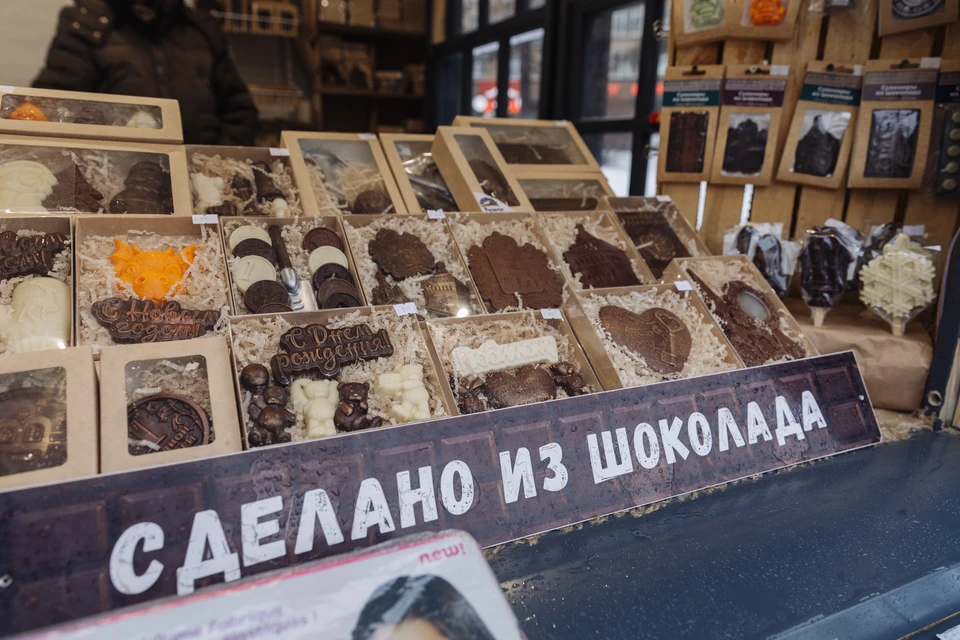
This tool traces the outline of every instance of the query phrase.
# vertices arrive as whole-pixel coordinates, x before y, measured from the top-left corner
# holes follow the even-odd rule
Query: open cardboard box
[[[421,134],[398,134],[381,133],[380,138],[385,156],[392,170],[405,204],[408,214],[425,213],[429,210],[456,211],[458,208],[449,189],[432,158],[432,147],[435,135]],[[434,169],[426,179],[436,184],[436,189],[414,184],[411,179],[411,173],[418,178],[422,176],[414,171],[408,172],[406,163],[417,163],[418,156],[421,164],[426,164],[426,156],[430,157]]]
[[[593,367],[600,382],[605,390],[612,390],[632,386],[624,383],[609,355],[601,337],[602,327],[594,324],[588,316],[581,303],[585,300],[596,297],[628,295],[633,292],[648,293],[654,291],[656,295],[670,291],[676,291],[673,284],[634,287],[621,287],[578,292],[568,300],[563,309]],[[709,330],[728,350],[723,362],[728,365],[730,370],[743,368],[744,364],[712,317],[703,301],[692,291],[685,291],[678,294],[689,302],[699,317],[699,323],[709,326]],[[663,381],[675,378],[664,374]],[[691,377],[681,375],[676,378]]]
[[[101,468],[106,473],[198,459],[242,451],[238,420],[231,382],[230,359],[225,337],[161,343],[117,346],[103,349],[100,358],[100,396],[101,400],[100,443]],[[176,395],[176,403],[152,405],[142,402],[160,395]],[[135,424],[131,425],[131,410],[136,403]],[[196,443],[176,448],[180,442]],[[203,433],[210,441],[202,445]],[[198,407],[207,421],[203,424]]]
[[[449,398],[454,411],[453,415],[461,415],[454,390],[450,385],[450,380],[456,378],[448,354],[441,354],[436,332],[440,328],[446,329],[466,326],[473,323],[516,322],[528,328],[534,325],[542,324],[551,328],[568,341],[571,355],[570,362],[579,368],[579,373],[592,392],[599,392],[603,389],[589,360],[570,325],[561,311],[559,319],[545,319],[540,311],[520,311],[508,313],[470,317],[430,320],[425,323],[429,339],[429,349],[437,368],[443,375],[441,376],[445,394]],[[464,342],[457,346],[479,347],[481,345]],[[510,340],[496,340],[500,344],[506,344]],[[564,359],[562,350],[560,360]]]
[[[456,127],[477,127],[487,130],[512,170],[550,170],[550,174],[600,172],[600,166],[573,124],[565,120],[532,120],[513,118],[487,118],[471,116],[457,116],[452,123]]]
[[[13,180],[16,176],[5,176],[0,182],[0,213],[17,215],[54,213],[58,215],[111,213],[111,201],[125,190],[124,183],[132,166],[143,161],[158,163],[168,171],[172,193],[172,206],[164,215],[191,216],[192,208],[185,153],[182,146],[93,141],[0,135],[0,166],[15,161],[29,161],[29,183],[37,190],[26,194],[21,190],[5,194],[3,180]],[[57,187],[73,193],[69,195],[72,206],[75,189],[75,163],[66,152],[72,152],[95,178],[88,180],[90,186],[103,196],[97,211],[83,211],[70,207],[48,210],[42,203],[59,192]],[[127,215],[157,214],[157,211],[134,211],[121,212]],[[112,173],[100,171],[107,166],[112,167]]]
[[[591,211],[603,208],[604,197],[614,197],[614,193],[602,173],[556,174],[550,169],[545,170],[539,169],[534,171],[514,171],[514,175],[524,193],[530,201],[534,210],[539,212],[554,211]]]
[[[0,360],[0,410],[5,418],[20,414],[28,416],[20,420],[5,420],[0,430],[0,448],[3,452],[3,462],[0,466],[0,491],[91,476],[98,474],[97,429],[98,419],[97,382],[91,348],[77,347],[60,350],[5,355]],[[38,468],[23,470],[26,463],[18,462],[28,454]],[[38,397],[41,387],[52,390],[49,398]]]
[[[0,133],[34,136],[174,144],[182,144],[183,136],[180,109],[177,100],[18,87],[0,87]],[[18,116],[41,117],[45,119],[19,119]]]
[[[321,216],[353,213],[357,195],[371,188],[380,189],[372,182],[379,177],[392,205],[393,213],[408,213],[404,201],[377,137],[373,134],[328,133],[284,131],[281,137],[281,144],[289,150],[295,179],[306,215]],[[316,165],[317,158],[327,158],[323,162],[329,165],[327,173],[334,172],[333,180],[342,187],[343,194],[337,195],[331,190],[331,176],[324,174],[321,165]],[[345,178],[349,179],[351,172],[356,174],[355,178],[365,183],[362,187],[341,185]],[[322,173],[323,183],[314,185],[315,177],[318,182]],[[362,167],[367,167],[366,173],[362,175]],[[312,157],[311,162],[307,162],[308,155]],[[367,210],[359,213],[374,213]]]
[[[533,208],[487,131],[476,127],[438,127],[432,149],[433,157],[461,212],[532,212]],[[481,167],[484,175],[477,175],[474,167]]]
[[[359,275],[339,216],[291,218],[272,218],[257,216],[254,217],[224,217],[219,219],[219,227],[226,267],[226,272],[229,285],[231,305],[234,315],[246,315],[250,314],[243,301],[243,297],[234,284],[232,268],[233,257],[229,244],[230,233],[242,226],[253,225],[266,229],[273,225],[285,226],[296,225],[306,230],[322,227],[328,228],[335,232],[343,244],[343,251],[348,261],[348,269],[353,277],[362,306],[366,304],[359,281]],[[312,275],[306,262],[308,255],[300,243],[294,244],[287,240],[287,250],[295,269],[300,264],[298,271],[302,279],[310,280]],[[311,288],[305,293],[315,296],[316,292]]]
[[[415,353],[424,369],[424,378],[435,391],[431,396],[431,419],[455,415],[455,405],[444,391],[444,384],[428,349],[428,339],[421,324],[414,315],[398,317],[393,307],[366,307],[355,309],[326,310],[306,313],[235,316],[230,319],[230,332],[233,356],[234,376],[238,411],[241,418],[241,430],[246,449],[250,446],[247,439],[250,424],[247,409],[250,393],[240,385],[240,374],[246,365],[257,362],[270,368],[270,358],[279,352],[279,337],[293,327],[317,324],[327,326],[334,320],[346,316],[357,315],[357,322],[348,326],[370,322],[375,313],[386,318],[395,318],[407,333],[407,353]],[[268,326],[279,321],[283,324],[276,329],[276,339],[268,342],[264,349],[263,357],[254,359],[249,358],[249,351],[256,348],[261,338],[253,333],[259,330],[265,333],[275,332]],[[390,370],[402,364],[415,364],[411,362],[403,362],[396,356],[404,349],[391,331],[391,342],[394,348],[394,355],[385,359]],[[377,415],[384,418],[384,427],[391,425],[386,415],[376,410],[372,379],[370,385],[370,417]],[[364,380],[344,378],[342,371],[333,379],[340,382],[363,382]],[[308,439],[303,431],[294,436],[294,442]],[[292,399],[287,408],[293,410]]]
[[[183,309],[206,310],[217,310],[221,313],[220,324],[224,327],[218,332],[225,333],[226,319],[230,312],[226,266],[218,227],[214,225],[195,225],[190,217],[142,216],[97,216],[77,218],[74,236],[75,311],[76,343],[93,346],[95,355],[99,356],[100,348],[116,345],[109,334],[95,320],[90,309],[94,301],[86,291],[92,282],[103,280],[105,275],[100,268],[83,268],[86,257],[83,246],[89,237],[105,237],[114,238],[130,234],[151,233],[164,237],[179,238],[181,242],[161,244],[174,248],[203,243],[211,253],[196,252],[207,266],[216,285],[196,292],[210,302],[209,306],[193,306],[181,303]],[[128,292],[114,291],[110,295],[126,299],[134,299]],[[86,325],[91,331],[84,331]],[[167,301],[172,299],[168,294]]]

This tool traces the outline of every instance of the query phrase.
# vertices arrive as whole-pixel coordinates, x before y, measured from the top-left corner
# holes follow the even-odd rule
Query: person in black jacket
[[[76,5],[61,10],[57,31],[48,53],[46,65],[34,82],[34,87],[41,88],[176,99],[180,103],[185,142],[191,144],[253,145],[257,127],[257,111],[247,87],[230,56],[224,35],[212,19],[185,6],[182,0],[75,0]]]

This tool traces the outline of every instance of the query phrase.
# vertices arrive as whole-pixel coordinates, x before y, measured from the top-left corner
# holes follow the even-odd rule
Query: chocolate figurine
[[[109,207],[111,213],[162,214],[173,214],[172,187],[169,174],[159,163],[148,161],[141,161],[132,166],[124,183],[126,188],[115,196],[110,202]]]
[[[793,167],[793,172],[820,177],[828,177],[833,174],[839,157],[841,141],[824,128],[821,115],[816,115],[808,132],[798,140]]]
[[[0,281],[30,275],[47,276],[51,274],[54,268],[54,262],[57,256],[67,248],[68,237],[62,233],[55,233],[36,236],[19,236],[15,231],[5,231],[0,234]]]
[[[485,194],[494,198],[512,207],[520,206],[520,202],[509,186],[505,178],[498,168],[486,161],[474,159],[469,161],[469,165]]]
[[[394,213],[393,204],[388,194],[384,191],[380,189],[367,189],[356,196],[350,212],[357,214],[373,214]]]
[[[50,210],[74,210],[87,213],[97,213],[103,209],[102,201],[104,196],[89,183],[80,170],[79,166],[75,165],[57,174],[57,182],[50,196],[44,200],[43,206]]]
[[[556,386],[564,390],[567,395],[572,397],[582,395],[587,392],[585,383],[582,377],[571,363],[563,361],[551,366],[550,370],[553,375],[553,379]]]
[[[679,317],[666,309],[655,307],[638,314],[624,308],[613,306],[603,306],[598,313],[601,327],[609,334],[613,341],[644,359],[649,369],[662,374],[674,374],[681,373],[692,349],[692,337],[688,328]]]
[[[467,286],[447,271],[444,263],[439,262],[436,268],[436,273],[421,284],[427,310],[440,316],[447,317],[454,316],[461,317],[473,313],[472,296]]]
[[[487,374],[484,386],[484,393],[491,408],[497,409],[545,401],[556,398],[556,385],[550,372],[542,366],[532,365],[525,365],[512,372],[495,372]]]
[[[757,121],[752,118],[746,117],[737,126],[729,128],[723,159],[722,171],[726,174],[756,175],[762,171],[768,134],[767,128],[761,129]]]
[[[575,243],[563,254],[563,258],[570,267],[571,273],[580,275],[580,281],[584,288],[601,288],[637,285],[641,284],[626,253],[618,247],[588,233],[581,224],[576,224],[577,233]]]
[[[372,301],[374,305],[392,305],[405,303],[409,301],[399,286],[390,284],[382,270],[378,269],[375,274],[378,285],[373,289],[372,296]]]
[[[0,394],[0,413],[4,418],[0,423],[0,477],[59,466],[65,463],[67,458],[66,443],[67,418],[65,393],[55,388],[39,387],[23,387]]]
[[[917,144],[917,132],[921,110],[915,109],[876,109],[872,114],[870,138],[864,175],[867,178],[907,179],[911,177]]]
[[[257,201],[262,203],[271,201],[284,197],[283,193],[277,186],[274,180],[270,166],[264,162],[253,163],[253,170],[256,187],[257,197]]]
[[[334,416],[334,421],[337,431],[346,433],[373,428],[382,427],[383,420],[379,417],[367,417],[369,407],[368,403],[369,383],[339,383],[337,388],[340,395],[340,403]]]
[[[673,112],[670,117],[669,138],[666,160],[666,171],[674,173],[699,173],[703,171],[705,149],[708,130],[709,116],[708,112]]]
[[[801,291],[804,300],[811,309],[815,326],[821,326],[827,310],[836,306],[848,288],[847,277],[853,258],[841,240],[840,232],[831,227],[815,227],[808,235],[800,257],[801,279]]]
[[[392,229],[382,228],[377,233],[375,238],[368,244],[368,253],[376,265],[386,273],[399,280],[432,273],[436,267],[436,260],[429,249],[420,238],[407,232],[401,234]]]
[[[558,308],[562,302],[563,284],[559,276],[551,267],[547,255],[529,243],[520,246],[512,237],[503,235],[495,231],[483,241],[482,245],[471,247],[467,253],[469,267],[481,295],[493,312],[520,305],[518,295],[525,308]]]

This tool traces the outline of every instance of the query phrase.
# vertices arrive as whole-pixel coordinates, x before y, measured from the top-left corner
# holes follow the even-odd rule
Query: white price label
[[[674,281],[675,288],[679,291],[692,291],[692,286],[688,281],[684,280]]]
[[[901,231],[909,236],[921,236],[925,235],[925,225],[904,225]]]
[[[939,69],[941,65],[941,57],[922,57],[919,64],[919,68],[928,69]]]
[[[864,65],[857,64],[853,66],[853,75],[856,76],[863,76],[864,72]]]
[[[218,216],[215,214],[209,214],[205,215],[192,215],[193,223],[198,225],[209,224],[218,224]]]
[[[785,76],[789,74],[789,65],[770,65],[770,75],[775,76]]]
[[[283,148],[270,148],[270,152],[271,156],[278,157],[287,157],[291,155],[289,149]]]
[[[569,121],[565,120],[555,120],[553,125],[560,127],[566,127]]]
[[[672,202],[672,200],[671,196],[667,195],[657,195],[655,199],[659,202]]]
[[[363,133],[359,134],[359,139],[364,140],[372,140],[376,139],[376,135],[371,133]]]
[[[409,303],[397,304],[394,305],[394,309],[398,316],[414,315],[418,313],[416,303],[412,302],[407,302]]]
[[[14,86],[8,85],[0,85],[0,93],[14,93],[15,91],[16,90]]]
[[[435,220],[440,220],[445,219],[445,215],[443,211],[438,209],[439,210],[427,210],[427,218]]]
[[[551,308],[553,309],[541,309],[542,318],[547,319],[561,320],[562,316],[559,309]]]

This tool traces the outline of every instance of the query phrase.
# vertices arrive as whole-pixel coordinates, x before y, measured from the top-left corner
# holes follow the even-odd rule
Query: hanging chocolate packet
[[[927,28],[958,21],[958,0],[880,0],[878,12],[878,32],[880,36]]]
[[[723,71],[723,65],[699,66],[695,65],[691,67],[669,67],[665,75],[663,106],[660,119],[659,179],[663,182],[698,182],[707,180],[710,174],[713,151],[717,130]]]
[[[730,29],[737,20],[738,14],[734,6],[733,0],[674,0],[671,8],[674,19],[671,34],[677,46],[688,46],[694,44],[721,41],[730,36]]]
[[[862,244],[856,231],[849,227],[845,229],[831,226],[819,226],[807,231],[800,258],[801,292],[804,301],[810,309],[814,325],[821,326],[828,311],[838,305],[846,292],[855,286],[852,280]]]
[[[796,109],[789,130],[777,174],[778,181],[837,189],[843,184],[854,137],[854,126],[860,100],[863,66],[857,65],[847,67],[820,61],[813,61],[808,64]]]
[[[848,186],[858,188],[886,188],[915,189],[922,186],[930,141],[939,58],[929,58],[915,61],[874,60],[866,64],[863,95],[850,167]]]
[[[946,197],[960,197],[960,60],[945,60],[942,65],[937,86],[929,173],[931,182],[937,196]]]
[[[767,40],[791,40],[795,35],[795,25],[803,0],[735,0],[736,10],[738,21],[731,36],[736,38]]]
[[[788,65],[731,65],[727,67],[722,95],[718,129],[711,172],[710,182],[718,184],[751,184],[762,187],[771,183],[783,103],[789,71]]]
[[[800,246],[796,243],[782,239],[783,231],[783,223],[753,223],[730,229],[724,234],[723,255],[745,255],[751,260],[780,299],[786,298],[791,280],[795,272]]]

